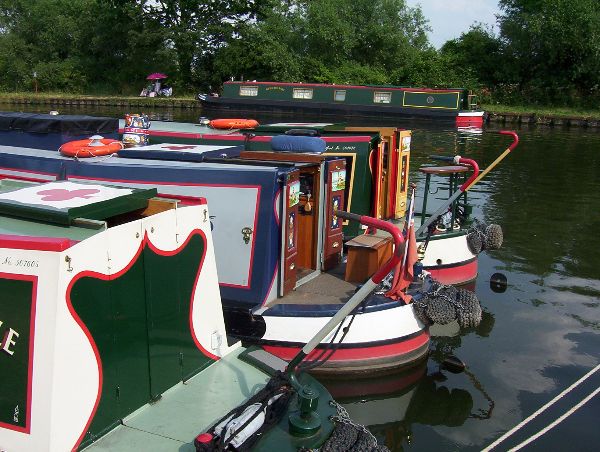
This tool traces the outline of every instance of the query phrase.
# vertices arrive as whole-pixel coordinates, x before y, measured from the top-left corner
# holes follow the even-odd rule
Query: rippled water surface
[[[337,399],[341,400],[356,421],[368,425],[379,441],[394,450],[481,450],[533,413],[599,364],[600,352],[600,133],[583,129],[524,128],[518,131],[521,141],[517,149],[473,189],[470,198],[475,206],[475,217],[503,226],[504,244],[500,250],[481,254],[479,258],[479,275],[474,288],[484,310],[483,321],[477,329],[459,333],[454,325],[434,329],[429,361],[417,368],[379,378],[343,380],[329,385]],[[493,133],[494,127],[487,128],[481,135],[404,123],[399,126],[413,129],[411,177],[417,184],[421,198],[424,179],[417,170],[421,164],[429,163],[428,154],[457,154],[475,159],[483,169],[507,147],[510,138]],[[554,428],[528,445],[526,450],[597,450],[600,443],[599,415],[600,397],[596,396]],[[534,435],[576,405],[600,386],[600,370],[494,449],[508,450]],[[154,118],[195,122],[200,111],[155,111]],[[456,374],[440,369],[439,363],[452,353],[467,364],[467,372]],[[507,290],[499,294],[490,289],[490,279],[493,273],[502,273],[508,280]],[[120,116],[126,112],[116,109],[66,111],[62,111]],[[46,112],[47,107],[29,109]]]

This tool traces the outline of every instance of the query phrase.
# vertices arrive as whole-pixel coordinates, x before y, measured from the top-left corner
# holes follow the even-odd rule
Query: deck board
[[[161,399],[155,403],[143,407],[124,420],[124,425],[118,427],[95,443],[89,446],[85,451],[130,451],[134,450],[159,451],[173,450],[182,452],[195,450],[192,440],[232,409],[240,404],[263,387],[268,378],[265,374],[252,366],[237,359],[243,349],[239,349],[208,368],[184,384],[180,383],[163,394]]]

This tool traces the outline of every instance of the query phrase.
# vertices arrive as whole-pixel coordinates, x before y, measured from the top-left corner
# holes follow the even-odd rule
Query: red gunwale
[[[24,236],[0,234],[0,248],[6,248],[26,250],[61,252],[76,244],[77,242],[65,238],[45,237],[38,237]]]

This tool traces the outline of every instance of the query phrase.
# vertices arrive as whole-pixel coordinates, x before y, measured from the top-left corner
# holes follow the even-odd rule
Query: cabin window
[[[294,88],[293,91],[293,98],[296,99],[312,99],[313,97],[313,91],[312,89],[302,88]]]
[[[258,94],[258,86],[240,86],[239,96],[257,96]]]
[[[345,101],[346,95],[346,90],[335,90],[334,95],[334,101],[341,101],[339,102]]]
[[[390,103],[391,101],[391,92],[380,92],[376,91],[374,94],[374,103]]]

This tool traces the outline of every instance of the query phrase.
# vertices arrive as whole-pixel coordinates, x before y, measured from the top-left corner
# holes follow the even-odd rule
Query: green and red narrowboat
[[[452,122],[459,127],[471,126],[482,127],[484,112],[476,108],[473,95],[463,88],[436,89],[426,88],[414,88],[384,85],[336,85],[312,83],[291,83],[260,81],[229,81],[224,83],[222,95],[199,94],[198,98],[207,114],[217,117],[236,117],[242,114],[288,114],[296,118],[309,117],[333,117],[338,121],[342,119],[373,119],[377,120],[396,119],[421,119],[439,122]]]
[[[0,183],[0,364],[3,378],[0,388],[0,449],[10,451],[124,450],[202,451],[224,439],[223,444],[233,443],[238,447],[254,441],[253,450],[292,451],[320,446],[334,431],[330,416],[337,414],[327,390],[307,374],[269,380],[265,351],[258,356],[227,340],[220,297],[208,209],[205,199],[187,207],[174,200],[155,198],[156,189],[119,187],[58,181],[42,184],[4,179]],[[255,421],[239,429],[219,428],[216,419],[231,416],[234,421],[241,418]],[[271,405],[283,410],[270,431],[266,427]],[[248,389],[259,387],[270,381],[265,390],[251,393]],[[312,422],[303,426],[293,420],[299,417]]]

